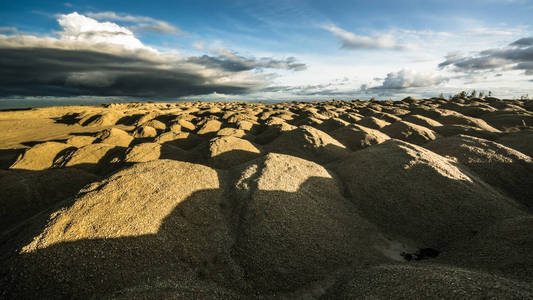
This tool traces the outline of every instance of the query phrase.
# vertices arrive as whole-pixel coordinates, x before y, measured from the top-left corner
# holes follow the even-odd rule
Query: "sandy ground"
[[[405,99],[401,101],[334,101],[310,103],[127,103],[96,106],[67,106],[0,112],[0,298],[317,298],[533,298],[533,101],[482,99]]]

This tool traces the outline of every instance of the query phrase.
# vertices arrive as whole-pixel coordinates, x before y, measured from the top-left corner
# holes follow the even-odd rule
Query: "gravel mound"
[[[360,210],[363,216],[380,226],[385,232],[398,235],[415,241],[418,247],[439,249],[456,240],[470,236],[473,231],[477,231],[494,222],[519,213],[516,203],[500,194],[473,174],[442,156],[418,146],[397,140],[390,140],[385,142],[351,154],[345,159],[333,166],[338,175],[344,182],[353,202]]]

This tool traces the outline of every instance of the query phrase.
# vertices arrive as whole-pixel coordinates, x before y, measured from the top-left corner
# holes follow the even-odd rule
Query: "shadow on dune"
[[[97,132],[92,132],[88,131],[90,132],[76,132],[68,133],[72,136],[96,136]]]
[[[69,113],[60,117],[54,118],[55,123],[70,125],[73,125],[78,123],[82,118],[80,113]]]
[[[66,143],[67,139],[50,139],[52,140],[40,141],[30,141],[22,142],[21,145],[28,146],[28,147],[32,147],[39,144],[46,142],[51,142]],[[14,148],[13,150],[15,150]],[[26,150],[25,148],[24,150]]]
[[[289,147],[285,148],[279,147],[272,147],[268,144],[264,146],[268,152],[279,153],[293,156],[318,163],[322,165],[328,164],[340,160],[346,156],[351,152],[349,149],[338,146],[334,144],[329,144],[310,150],[310,148],[301,147],[295,148]]]
[[[6,108],[0,109],[0,112],[5,112],[22,111],[27,111],[35,109],[31,107],[27,107],[29,108]]]
[[[487,162],[470,162],[467,168],[471,169],[474,173],[478,175],[487,183],[504,195],[506,195],[524,205],[531,212],[533,212],[533,190],[530,185],[533,181],[533,163],[525,163],[521,161],[518,161],[511,164],[497,160],[492,160]]]
[[[86,185],[90,183],[112,175],[116,172],[133,165],[134,163],[124,162],[125,147],[115,147],[102,156],[96,163],[81,163],[69,167],[53,168],[37,171],[33,170],[9,169],[9,167],[25,149],[9,149],[0,151],[3,167],[0,171],[0,184],[3,188],[0,192],[1,205],[0,210],[0,233],[16,232],[15,228],[22,228],[37,215],[46,214],[48,209],[71,199]],[[244,158],[250,159],[260,156],[256,153],[239,150],[235,150],[224,153],[218,158],[217,162],[212,162],[208,159],[204,149],[193,149],[189,151],[176,150],[176,146],[169,142],[162,144],[159,159],[169,159],[200,164],[212,167],[227,168],[232,167],[224,162],[238,160]],[[70,147],[56,154],[56,160],[73,151]]]
[[[129,126],[134,125],[145,115],[143,114],[132,114],[134,115],[130,115],[124,116],[117,121],[116,124],[119,125],[125,125]]]
[[[271,266],[265,264],[264,269],[249,272],[255,265],[253,249],[240,249],[236,241],[243,238],[243,204],[235,202],[235,198],[222,189],[196,191],[181,202],[161,222],[158,233],[114,238],[84,239],[60,242],[28,253],[12,253],[2,259],[1,289],[5,298],[73,298],[102,297],[144,294],[155,298],[172,295],[181,295],[185,292],[194,297],[226,297],[257,292],[253,276],[258,276],[266,281],[259,286],[264,289],[264,284],[272,284],[267,288],[275,290],[284,286],[290,288],[316,280],[342,266],[346,267],[346,261],[332,257],[320,259],[317,264],[326,268],[317,273],[317,266],[308,263],[310,254],[298,251],[314,249],[314,245],[328,239],[328,235],[317,235],[308,241],[309,245],[263,245],[263,247],[286,248],[299,262],[290,264],[282,271],[274,260],[289,261],[291,256],[274,258]],[[281,191],[259,191],[261,196],[289,206],[294,205],[286,201],[296,201],[298,192],[293,193]],[[33,230],[21,229],[24,239],[19,247],[29,242],[31,236],[36,236],[44,230],[45,218],[31,221]],[[300,186],[319,185],[331,179],[311,177]],[[116,214],[122,213],[117,209]]]
[[[31,241],[31,236],[40,232],[47,222],[50,212],[69,207],[74,196],[80,192],[84,186],[100,179],[100,177],[77,168],[62,168],[38,171],[26,170],[0,170],[0,184],[2,188],[0,192],[1,205],[0,216],[0,248],[4,249],[2,256],[19,247]],[[26,236],[22,239],[11,240],[21,232],[25,232]]]
[[[16,149],[0,149],[0,169],[8,169],[16,160],[19,155],[25,152],[26,148],[20,148]]]
[[[108,176],[121,169],[130,165],[110,162],[115,158],[123,159],[125,147],[117,147],[107,153],[95,163],[82,163],[70,167],[52,168],[41,170],[9,169],[16,159],[25,149],[18,149],[2,150],[1,154],[6,161],[2,161],[6,168],[0,171],[0,205],[0,245],[6,244],[20,232],[32,228],[32,232],[40,232],[45,225],[51,212],[70,206],[74,197],[87,185]],[[72,147],[63,150],[56,155],[56,160],[72,152]],[[11,244],[9,251],[30,241],[26,239]]]
[[[61,296],[70,298],[97,295],[107,295],[131,287],[153,286],[160,282],[175,281],[178,285],[181,281],[194,280],[193,274],[200,278],[202,273],[209,274],[211,270],[201,270],[209,267],[216,259],[217,252],[204,253],[206,257],[212,255],[211,260],[196,261],[200,258],[189,255],[187,247],[199,247],[192,238],[209,239],[208,234],[202,227],[193,223],[201,220],[191,220],[191,223],[183,217],[183,210],[195,210],[202,202],[209,201],[213,191],[206,190],[196,193],[183,202],[168,216],[163,221],[158,234],[104,239],[85,239],[59,243],[34,252],[21,254],[13,258],[9,265],[11,270],[6,274],[8,285],[4,287],[8,292],[8,297],[40,297],[51,298]],[[206,252],[212,249],[200,249]],[[203,216],[207,219],[212,216]]]

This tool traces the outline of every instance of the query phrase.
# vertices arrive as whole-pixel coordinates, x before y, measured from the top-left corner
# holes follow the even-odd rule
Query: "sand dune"
[[[402,101],[334,101],[310,103],[128,103],[99,106],[71,106],[0,112],[0,251],[0,298],[294,298],[298,299],[365,298],[533,298],[533,150],[533,106],[531,101],[487,99],[406,99]]]

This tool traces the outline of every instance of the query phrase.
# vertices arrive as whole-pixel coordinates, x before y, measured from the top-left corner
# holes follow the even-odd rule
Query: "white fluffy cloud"
[[[75,12],[65,15],[60,15],[58,19],[59,24],[63,29],[58,33],[62,40],[87,42],[93,44],[101,43],[119,45],[124,47],[127,49],[142,49],[153,50],[153,49],[142,44],[142,42],[135,37],[132,31],[126,28],[110,22],[98,22],[97,20],[81,15]]]
[[[406,48],[406,46],[398,43],[392,35],[386,34],[382,34],[378,36],[372,37],[364,36],[353,33],[345,30],[341,28],[334,25],[327,25],[322,28],[331,32],[341,41],[343,49],[355,50],[356,49],[386,49],[401,50]]]

